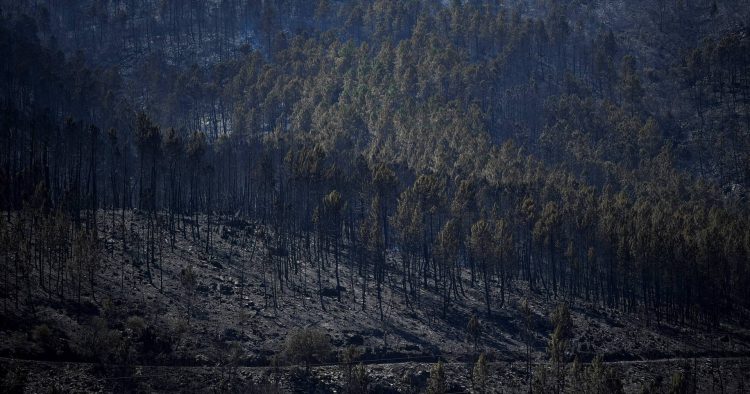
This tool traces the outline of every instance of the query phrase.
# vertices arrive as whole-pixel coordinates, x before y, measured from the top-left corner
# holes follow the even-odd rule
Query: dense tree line
[[[290,273],[299,274],[301,261],[311,262],[320,305],[325,309],[323,271],[335,272],[337,300],[342,300],[341,287],[350,284],[352,301],[383,314],[382,291],[393,282],[406,303],[418,305],[425,291],[440,295],[443,316],[465,296],[465,285],[482,288],[488,316],[503,306],[507,295],[520,282],[555,299],[580,299],[657,318],[718,322],[720,317],[740,316],[750,299],[750,227],[744,186],[747,179],[747,32],[731,31],[689,53],[664,74],[647,73],[611,32],[572,26],[564,7],[552,8],[542,17],[530,18],[489,1],[454,2],[450,5],[415,1],[329,2],[258,2],[244,22],[233,21],[242,2],[162,2],[164,14],[147,13],[148,7],[108,5],[101,13],[142,10],[147,21],[128,15],[124,27],[100,22],[71,8],[33,8],[57,23],[85,19],[81,47],[98,48],[96,41],[121,35],[125,49],[155,46],[133,65],[88,62],[83,52],[67,55],[56,48],[51,29],[22,14],[3,14],[0,32],[2,59],[2,198],[4,249],[4,299],[18,301],[35,280],[52,295],[80,294],[86,283],[95,281],[95,261],[77,261],[78,250],[96,249],[98,223],[108,219],[120,232],[124,247],[137,247],[149,278],[156,278],[161,235],[190,237],[210,252],[218,224],[232,217],[248,218],[267,229],[268,254],[262,257],[262,270],[273,269],[271,295],[289,288]],[[221,58],[208,64],[187,65],[162,54],[204,35]],[[671,85],[703,126],[683,137],[683,126],[696,120],[652,108],[661,90]],[[238,26],[256,23],[267,38],[257,49],[232,47]],[[135,240],[127,235],[125,212],[131,208],[145,214],[148,223]],[[315,17],[292,35],[278,23],[296,23],[312,12]],[[62,228],[59,251],[44,236],[48,228]],[[366,305],[365,293],[376,293],[378,306]],[[341,266],[348,266],[349,278],[339,276]]]

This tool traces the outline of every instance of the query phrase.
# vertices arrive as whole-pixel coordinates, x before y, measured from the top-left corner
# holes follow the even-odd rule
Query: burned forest
[[[742,393],[750,391],[750,6],[742,1],[686,0],[0,0],[0,393],[108,392],[263,393]]]

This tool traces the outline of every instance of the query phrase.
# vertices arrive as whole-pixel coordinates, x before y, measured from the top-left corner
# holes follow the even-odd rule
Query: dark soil
[[[301,261],[296,271],[291,267],[282,289],[276,281],[276,303],[273,299],[272,272],[262,228],[236,219],[219,220],[214,227],[213,246],[207,250],[204,227],[198,239],[180,230],[173,250],[166,233],[161,234],[161,258],[147,266],[131,236],[124,252],[121,231],[112,229],[110,217],[101,222],[102,266],[94,299],[89,295],[83,305],[39,295],[37,311],[31,315],[9,310],[0,320],[0,355],[5,389],[23,383],[26,392],[42,392],[55,387],[63,391],[175,391],[198,392],[205,388],[269,391],[277,379],[282,391],[340,392],[344,372],[335,353],[308,373],[302,367],[285,366],[278,370],[270,366],[273,360],[283,360],[284,340],[292,329],[314,327],[328,334],[336,353],[351,345],[358,348],[371,380],[369,389],[379,392],[408,392],[410,387],[425,387],[431,364],[439,359],[446,363],[451,391],[469,391],[470,371],[478,353],[485,352],[491,362],[491,386],[498,391],[525,391],[527,386],[526,361],[526,324],[519,305],[527,298],[531,309],[531,360],[541,365],[547,361],[546,346],[552,327],[548,315],[560,301],[570,304],[574,328],[568,358],[576,356],[584,363],[599,355],[617,370],[627,391],[637,391],[646,386],[668,388],[674,372],[692,372],[699,392],[734,392],[743,388],[750,379],[746,356],[750,353],[750,331],[729,321],[710,327],[646,320],[637,313],[625,313],[580,300],[548,299],[529,291],[524,284],[514,283],[503,307],[499,305],[499,292],[492,316],[487,318],[480,284],[472,286],[467,270],[463,277],[464,296],[451,306],[446,319],[442,318],[442,299],[429,291],[406,303],[400,292],[400,277],[387,277],[383,300],[384,320],[380,318],[374,283],[370,277],[363,308],[361,281],[351,282],[347,258],[342,259],[339,303],[332,257],[323,278],[324,309],[318,300],[316,270],[306,261]],[[138,353],[128,366],[80,354],[80,339],[95,315],[104,318],[110,330],[127,333],[128,319],[137,315],[145,324]],[[187,309],[190,297],[179,277],[188,266],[195,272],[196,283],[189,320]],[[482,334],[476,349],[466,333],[467,322],[474,312],[481,318]],[[128,214],[128,233],[145,232],[145,216]],[[31,331],[44,324],[51,332],[42,343]],[[288,259],[294,253],[270,253],[272,259]],[[240,286],[243,266],[247,285]]]

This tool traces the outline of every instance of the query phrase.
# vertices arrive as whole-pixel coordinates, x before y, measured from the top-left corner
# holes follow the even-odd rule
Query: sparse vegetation
[[[447,391],[447,378],[446,378],[444,365],[442,361],[438,361],[437,363],[433,365],[431,370],[426,392],[429,394],[445,394]]]
[[[353,380],[350,392],[354,394],[361,394],[368,393],[369,391],[370,378],[367,371],[366,367],[361,363],[354,368],[353,375]]]
[[[593,394],[614,393],[622,393],[623,391],[622,383],[614,371],[610,368],[604,365],[600,356],[597,356],[592,362],[586,370],[585,373],[587,380],[586,387],[586,391]]]
[[[323,333],[315,329],[307,328],[290,332],[286,340],[284,350],[286,358],[292,363],[297,364],[303,364],[308,372],[311,364],[319,364],[327,361],[331,352],[331,348],[330,339]]]
[[[0,0],[0,364],[5,388],[12,391],[157,391],[284,392],[452,391],[621,392],[637,386],[647,391],[743,391],[745,385],[750,299],[750,6],[741,2],[694,1],[366,0],[46,1]],[[683,360],[711,355],[712,363],[688,366]],[[660,365],[631,373],[643,360]],[[63,369],[72,379],[53,377]]]
[[[489,370],[487,361],[484,353],[481,353],[473,369],[472,378],[473,382],[473,387],[476,393],[483,394],[488,392],[489,386]]]

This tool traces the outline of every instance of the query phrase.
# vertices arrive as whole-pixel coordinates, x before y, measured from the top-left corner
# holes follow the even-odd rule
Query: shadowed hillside
[[[493,1],[95,1],[65,1],[0,1],[0,263],[2,377],[6,387],[34,392],[47,383],[60,390],[149,391],[237,391],[454,392],[458,391],[617,392],[744,391],[750,280],[750,228],[747,191],[750,174],[750,40],[746,23],[750,10],[743,2]],[[162,368],[178,374],[162,381]]]

